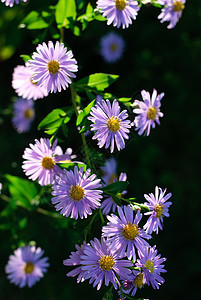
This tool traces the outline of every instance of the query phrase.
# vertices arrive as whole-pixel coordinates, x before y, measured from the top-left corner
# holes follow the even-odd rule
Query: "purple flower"
[[[132,297],[135,296],[136,292],[137,292],[137,288],[141,288],[145,285],[146,281],[145,275],[142,271],[136,270],[131,271],[133,272],[131,278],[129,280],[125,280],[123,283],[123,287],[122,289],[125,294],[130,294]]]
[[[102,210],[104,215],[108,215],[108,214],[111,210],[114,213],[116,211],[117,205],[114,201],[112,197],[109,197],[107,198],[102,202],[101,207]],[[127,176],[126,173],[121,173],[119,177],[118,181],[125,181],[127,180]],[[119,194],[119,196],[121,196],[122,197],[125,193],[126,195],[127,191],[123,191],[123,192]],[[117,181],[117,179],[113,181],[113,182]],[[117,196],[118,197],[118,194]]]
[[[169,217],[169,212],[168,214],[169,206],[173,203],[171,202],[165,202],[172,196],[171,192],[166,195],[165,196],[166,190],[166,188],[164,191],[156,186],[155,189],[155,195],[152,193],[148,194],[150,195],[144,194],[145,199],[149,202],[145,202],[144,205],[148,206],[148,207],[150,211],[144,214],[146,215],[150,215],[150,216],[147,222],[144,226],[143,228],[145,229],[147,233],[151,234],[152,232],[156,231],[156,234],[158,234],[159,227],[162,231],[163,219],[163,217]]]
[[[27,0],[1,0],[2,3],[5,3],[6,6],[8,6],[12,7],[15,3],[18,4],[20,3],[18,2],[27,2]]]
[[[37,83],[34,83],[32,79],[34,73],[28,67],[29,63],[26,63],[25,66],[19,65],[14,69],[12,81],[12,86],[15,90],[18,95],[29,100],[31,99],[36,100],[48,95],[48,93],[46,89],[37,85]]]
[[[31,125],[34,119],[35,113],[34,107],[34,103],[32,100],[28,100],[20,98],[18,98],[18,100],[14,103],[13,107],[14,111],[14,115],[12,119],[13,126],[14,126],[18,133],[21,133],[29,131]]]
[[[55,184],[52,186],[53,190],[52,195],[57,196],[52,199],[52,204],[56,204],[55,207],[58,212],[60,209],[60,214],[67,217],[70,215],[71,218],[78,219],[79,216],[82,220],[84,216],[86,219],[87,216],[92,214],[92,209],[97,209],[100,205],[101,195],[102,191],[98,188],[101,188],[100,179],[96,179],[96,175],[94,174],[90,175],[91,171],[89,168],[84,174],[83,171],[83,167],[78,170],[77,165],[74,169],[74,173],[72,170],[68,171],[65,169],[60,174],[56,180]]]
[[[113,183],[116,179],[117,181],[117,162],[115,158],[114,157],[110,157],[112,158],[107,159],[105,163],[105,166],[101,167],[101,170],[103,171],[102,182],[103,180],[103,185],[107,185]]]
[[[26,160],[23,163],[22,167],[25,173],[29,179],[36,180],[38,177],[38,182],[41,186],[46,185],[53,184],[55,179],[55,175],[58,175],[62,170],[55,164],[66,159],[68,157],[65,155],[56,155],[55,150],[57,143],[57,139],[53,144],[51,148],[50,144],[50,140],[41,138],[39,142],[36,138],[35,141],[35,145],[29,144],[30,148],[26,148],[22,157]]]
[[[65,90],[72,81],[71,81],[70,77],[75,78],[76,76],[71,72],[76,72],[78,69],[77,65],[77,61],[73,58],[73,54],[71,50],[67,52],[67,48],[65,47],[63,43],[56,42],[55,47],[52,41],[49,41],[47,46],[45,42],[41,45],[40,43],[38,46],[32,57],[32,60],[29,61],[30,65],[29,66],[31,70],[34,74],[32,77],[33,82],[35,82],[40,86],[44,87],[48,92],[52,92],[57,93],[57,89],[60,93],[62,88]]]
[[[118,29],[122,24],[122,26],[123,30],[126,26],[127,29],[131,23],[132,25],[132,19],[136,20],[137,13],[139,10],[138,3],[137,1],[129,0],[98,0],[97,3],[97,8],[103,13],[103,17],[107,17],[107,25],[110,25],[112,22],[114,27],[117,26]]]
[[[120,151],[121,149],[125,148],[125,144],[124,139],[128,139],[130,137],[126,134],[130,132],[128,128],[130,128],[131,124],[130,120],[126,120],[128,116],[127,110],[120,111],[120,107],[116,99],[113,101],[112,106],[109,100],[102,99],[102,101],[98,103],[93,107],[91,109],[91,117],[87,117],[95,124],[91,124],[91,130],[96,132],[92,139],[98,139],[98,145],[100,149],[105,145],[106,150],[110,145],[110,151],[113,152],[114,150],[114,143],[116,142],[117,149]]]
[[[124,39],[118,34],[111,32],[101,38],[100,45],[101,46],[100,51],[101,56],[103,57],[105,61],[109,63],[113,63],[119,60],[122,56],[124,50],[125,44]]]
[[[143,134],[149,136],[151,127],[155,129],[155,122],[159,124],[160,124],[159,117],[163,117],[163,113],[160,110],[161,103],[160,102],[164,95],[164,93],[162,93],[157,96],[157,92],[154,88],[153,92],[152,97],[150,97],[150,93],[143,90],[141,92],[141,96],[142,94],[143,101],[135,100],[134,104],[135,103],[137,107],[133,111],[134,113],[139,114],[134,120],[134,124],[136,127],[135,131],[136,130],[140,130],[138,132],[139,136]]]
[[[144,230],[139,228],[138,224],[143,216],[138,209],[137,214],[134,216],[132,207],[128,205],[123,207],[117,207],[119,217],[113,214],[111,216],[107,216],[108,221],[107,226],[102,227],[103,236],[108,238],[109,248],[117,250],[120,257],[127,256],[129,260],[133,259],[135,262],[136,258],[136,254],[135,247],[140,251],[143,247],[147,247],[150,245],[143,239],[150,239],[151,237],[150,235],[146,234]]]
[[[185,4],[186,0],[178,0],[180,1],[174,0],[158,0],[158,3],[165,6],[162,9],[161,13],[158,17],[158,19],[161,19],[161,23],[165,22],[165,21],[169,22],[169,24],[167,28],[170,29],[174,28],[176,24],[179,20],[181,18],[182,12],[185,7]]]
[[[162,263],[167,259],[165,258],[161,258],[161,255],[157,255],[157,253],[156,246],[148,248],[146,246],[139,254],[140,259],[137,260],[136,266],[142,269],[144,273],[144,275],[146,279],[146,283],[149,285],[151,284],[154,289],[158,289],[160,285],[164,283],[165,280],[160,276],[160,273],[168,272],[164,269],[164,265]]]
[[[8,278],[12,284],[13,283],[21,288],[25,286],[31,287],[38,281],[43,277],[43,273],[45,273],[49,264],[47,261],[48,259],[47,257],[41,258],[44,252],[41,248],[37,248],[34,246],[24,246],[26,247],[21,247],[14,251],[14,255],[10,255],[8,263],[5,268],[5,272],[8,274]]]
[[[73,152],[72,148],[67,148],[64,154],[63,151],[61,147],[60,146],[56,146],[55,151],[54,151],[56,155],[61,155],[65,154],[66,158],[65,156],[65,161],[63,162],[72,162],[77,156],[74,154],[72,154]]]
[[[67,266],[77,266],[77,267],[68,273],[66,275],[69,277],[74,277],[78,275],[77,282],[77,283],[85,281],[84,280],[83,273],[85,272],[82,270],[82,266],[80,262],[81,260],[81,255],[85,254],[84,253],[84,251],[86,244],[85,240],[82,245],[80,247],[76,244],[75,246],[77,250],[76,252],[71,252],[70,258],[67,259],[63,261],[63,264]]]
[[[132,266],[132,262],[125,260],[120,260],[116,252],[110,250],[107,245],[104,238],[101,238],[101,244],[97,238],[95,238],[94,241],[90,241],[91,245],[86,245],[84,249],[84,255],[81,255],[81,264],[83,265],[82,270],[86,272],[83,275],[85,279],[90,279],[89,283],[91,284],[93,281],[93,287],[97,286],[97,290],[99,290],[104,280],[105,280],[105,285],[108,286],[110,281],[112,283],[115,289],[117,289],[117,286],[120,286],[120,284],[116,274],[124,278],[128,278],[131,273],[130,269],[126,269]]]

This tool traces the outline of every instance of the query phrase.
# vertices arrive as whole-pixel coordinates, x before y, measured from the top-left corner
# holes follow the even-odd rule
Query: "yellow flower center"
[[[30,262],[28,262],[25,264],[24,271],[26,274],[31,274],[34,270],[34,264]]]
[[[144,265],[146,269],[148,269],[152,274],[154,270],[154,265],[152,261],[148,260],[144,263],[146,264]]]
[[[112,117],[108,119],[107,124],[108,129],[112,132],[116,133],[120,128],[120,121],[118,117],[117,116],[113,117],[112,115]]]
[[[52,74],[54,75],[57,74],[60,68],[60,66],[58,62],[54,60],[51,60],[48,64],[48,71]]]
[[[110,178],[109,180],[109,184],[110,184],[117,180],[117,176],[116,173],[113,173]]]
[[[27,119],[31,119],[34,115],[34,110],[32,109],[28,109],[24,111],[24,117]]]
[[[42,167],[48,170],[53,168],[53,167],[55,164],[54,159],[53,161],[52,157],[47,157],[47,156],[43,158],[42,161]]]
[[[74,200],[76,201],[80,201],[85,195],[84,190],[81,186],[77,185],[77,186],[75,185],[71,187],[70,192],[70,197]]]
[[[154,209],[156,212],[156,217],[159,218],[162,216],[163,216],[163,205],[157,204],[159,205],[156,205]]]
[[[135,238],[138,234],[138,227],[135,225],[134,224],[130,224],[128,223],[123,229],[123,234],[126,239],[130,240],[134,240]]]
[[[118,49],[118,45],[114,43],[110,45],[110,49],[112,52],[116,52]]]
[[[185,7],[185,5],[180,1],[174,1],[174,5],[173,10],[176,12],[182,11]]]
[[[108,271],[112,269],[115,264],[115,262],[113,258],[109,255],[107,255],[103,256],[99,261],[99,264],[102,269]]]
[[[134,280],[134,283],[135,287],[141,288],[143,284],[143,275],[144,277],[143,273],[139,273],[141,274],[138,274]]]
[[[157,111],[155,107],[153,106],[149,108],[147,114],[147,116],[149,120],[153,120],[154,121],[156,117]]]
[[[115,0],[115,5],[117,9],[123,11],[125,8],[128,2],[129,1],[123,0]]]

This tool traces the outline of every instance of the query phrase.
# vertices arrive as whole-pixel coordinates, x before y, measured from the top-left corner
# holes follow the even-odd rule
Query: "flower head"
[[[156,186],[155,189],[155,195],[152,193],[148,194],[150,195],[144,194],[145,199],[149,202],[145,202],[144,205],[148,206],[148,207],[150,211],[144,214],[146,215],[150,215],[148,220],[146,224],[144,226],[145,231],[150,234],[155,231],[158,234],[159,227],[162,231],[163,220],[163,217],[169,217],[169,212],[168,214],[169,206],[173,203],[169,201],[165,202],[172,196],[171,192],[166,195],[165,196],[166,190],[166,188],[164,191]]]
[[[101,55],[104,59],[105,61],[109,63],[113,63],[119,60],[122,56],[124,50],[125,44],[124,39],[118,34],[111,32],[104,36],[103,36],[100,42],[101,49],[100,50]]]
[[[18,4],[20,3],[18,2],[27,2],[27,0],[1,0],[2,3],[5,3],[6,6],[8,6],[12,7],[15,3]]]
[[[136,253],[135,248],[140,251],[143,247],[147,247],[150,245],[144,240],[152,237],[145,233],[144,229],[139,228],[138,224],[143,216],[138,209],[137,214],[134,216],[132,207],[128,205],[123,207],[117,207],[119,217],[113,214],[111,216],[107,216],[108,221],[107,226],[103,226],[102,231],[104,237],[107,237],[111,249],[116,249],[121,257],[127,256],[129,260],[133,259],[135,262],[136,258]]]
[[[63,261],[63,264],[67,266],[77,266],[76,268],[66,274],[69,277],[74,277],[78,275],[77,282],[78,284],[81,280],[82,283],[84,280],[83,273],[85,272],[82,270],[82,266],[80,262],[81,260],[81,255],[85,254],[84,253],[84,251],[86,244],[85,240],[81,246],[79,246],[76,244],[75,246],[77,250],[76,252],[71,252],[70,258],[67,259]]]
[[[18,98],[18,100],[14,103],[13,107],[14,111],[14,115],[12,119],[12,122],[14,126],[18,133],[21,133],[29,131],[31,125],[34,119],[35,113],[34,107],[34,103],[32,100],[28,100],[20,98]]]
[[[90,175],[91,171],[89,168],[84,174],[83,171],[83,167],[78,170],[77,165],[72,172],[72,170],[68,171],[65,169],[60,174],[52,188],[53,188],[52,195],[57,197],[52,198],[52,204],[56,204],[55,207],[58,212],[60,209],[60,214],[67,217],[70,215],[71,218],[78,219],[78,217],[82,218],[92,214],[92,209],[97,209],[100,205],[101,195],[102,191],[98,188],[101,188],[100,179],[97,179],[95,174]]]
[[[72,51],[67,51],[67,49],[63,43],[56,42],[55,47],[52,41],[49,41],[47,46],[45,42],[41,45],[40,43],[38,46],[32,57],[32,60],[29,61],[30,65],[29,66],[34,75],[32,77],[33,82],[37,83],[37,85],[44,87],[48,92],[52,92],[56,93],[58,89],[59,93],[63,87],[64,91],[68,86],[72,82],[70,78],[75,78],[76,76],[71,72],[76,72],[78,69],[77,65],[77,61],[73,57]]]
[[[165,280],[160,276],[160,273],[162,273],[166,272],[162,263],[167,259],[165,258],[161,258],[161,255],[157,255],[157,251],[156,246],[152,247],[145,247],[141,252],[140,250],[139,255],[140,259],[137,260],[136,266],[142,269],[143,270],[146,281],[146,282],[149,286],[151,284],[154,289],[158,289],[160,285],[164,283]]]
[[[55,150],[57,143],[57,139],[53,144],[51,148],[50,139],[41,138],[39,142],[36,138],[35,140],[35,144],[29,144],[30,148],[25,149],[23,157],[25,160],[23,163],[22,167],[24,171],[28,178],[34,180],[38,179],[39,184],[43,186],[44,185],[54,184],[55,176],[58,175],[62,170],[55,164],[64,160],[69,157],[66,155],[56,155]]]
[[[103,13],[103,17],[107,17],[107,25],[109,25],[113,22],[113,26],[119,28],[121,25],[123,29],[129,27],[130,24],[132,24],[132,19],[135,20],[138,12],[139,10],[138,2],[133,0],[98,0],[97,3],[97,8]]]
[[[37,85],[37,83],[34,83],[32,79],[34,73],[28,67],[29,63],[26,63],[25,66],[19,65],[14,69],[12,81],[12,86],[15,90],[17,94],[23,98],[30,100],[31,99],[36,100],[44,97],[48,95],[48,93],[46,89]]]
[[[85,279],[90,279],[89,283],[93,283],[93,287],[97,286],[97,290],[99,290],[105,279],[105,285],[108,286],[110,281],[116,290],[118,285],[120,285],[119,281],[116,275],[121,275],[121,277],[126,278],[131,274],[131,271],[127,268],[132,266],[132,262],[125,260],[120,260],[120,259],[116,252],[110,250],[107,245],[104,238],[101,239],[101,243],[96,237],[94,241],[90,241],[91,245],[86,245],[84,249],[84,255],[81,255],[81,264],[83,265],[82,270],[85,271],[83,275]]]
[[[158,3],[165,6],[162,9],[161,13],[158,17],[158,19],[161,19],[161,23],[165,22],[165,21],[169,22],[169,24],[167,28],[170,29],[174,28],[177,23],[181,17],[183,9],[185,8],[185,4],[186,0],[158,0]]]
[[[103,179],[103,185],[107,185],[113,183],[116,179],[117,181],[117,162],[115,158],[114,157],[110,157],[112,158],[107,159],[105,163],[105,166],[101,167],[101,169],[103,172],[102,181]]]
[[[150,93],[143,90],[141,93],[143,100],[144,101],[135,100],[135,103],[137,107],[132,111],[137,114],[139,115],[135,117],[134,124],[137,128],[134,130],[139,130],[137,134],[142,135],[143,134],[149,136],[151,127],[155,129],[155,122],[159,124],[160,124],[159,117],[163,117],[163,113],[160,110],[161,103],[160,102],[164,95],[164,93],[157,95],[157,92],[154,88],[152,96],[150,98]]]
[[[128,116],[127,110],[120,111],[120,107],[116,99],[113,101],[112,106],[109,100],[102,99],[102,101],[98,103],[93,107],[91,109],[91,117],[87,117],[95,124],[91,124],[91,130],[96,132],[92,139],[98,139],[98,145],[100,149],[105,145],[106,150],[109,146],[112,153],[114,150],[114,144],[116,141],[116,146],[119,151],[125,147],[124,139],[128,139],[130,137],[126,134],[130,132],[128,128],[130,128],[131,124],[130,120],[126,120]]]
[[[14,251],[14,255],[11,255],[9,258],[8,264],[6,265],[5,270],[11,283],[13,283],[21,288],[25,286],[31,287],[38,281],[43,277],[43,273],[45,273],[49,264],[47,261],[48,259],[47,257],[41,258],[44,252],[41,248],[37,248],[34,246],[24,246],[26,247],[21,247]]]
[[[136,293],[138,288],[142,288],[145,285],[146,281],[145,275],[144,272],[137,270],[133,270],[129,280],[125,280],[123,283],[123,288],[122,288],[124,293],[126,294],[130,294],[132,297],[135,296]]]

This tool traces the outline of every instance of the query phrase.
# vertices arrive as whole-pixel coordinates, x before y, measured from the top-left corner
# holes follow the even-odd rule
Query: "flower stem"
[[[104,224],[104,219],[100,206],[99,208],[99,213],[102,224]]]

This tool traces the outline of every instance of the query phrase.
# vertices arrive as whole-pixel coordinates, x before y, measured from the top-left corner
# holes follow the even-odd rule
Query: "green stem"
[[[60,29],[60,43],[64,43],[64,27],[63,27],[61,28]]]
[[[104,224],[104,219],[100,206],[99,208],[99,213],[102,224]]]

